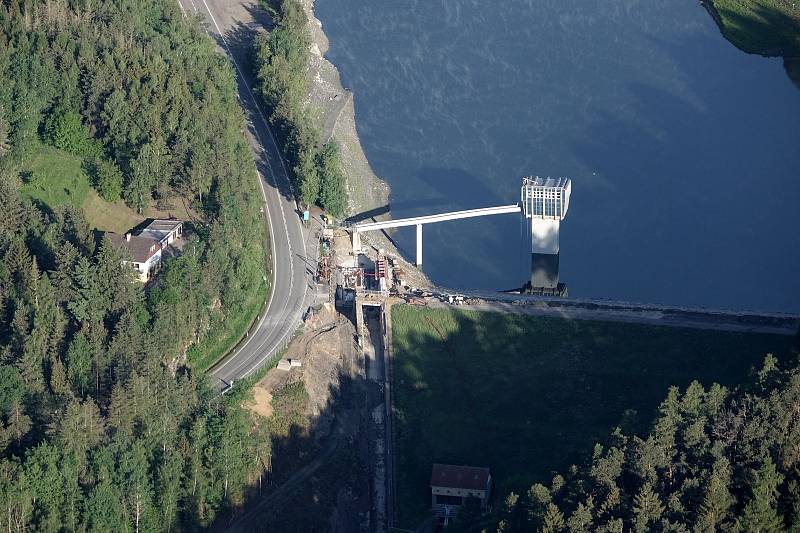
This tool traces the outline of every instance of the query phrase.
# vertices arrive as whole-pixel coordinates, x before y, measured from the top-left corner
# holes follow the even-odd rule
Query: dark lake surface
[[[524,175],[565,176],[574,180],[570,212],[561,227],[561,279],[569,285],[570,296],[609,298],[679,305],[800,312],[800,91],[787,77],[779,60],[744,54],[724,39],[705,10],[695,1],[658,2],[564,0],[481,2],[469,0],[317,0],[316,11],[332,44],[327,57],[339,68],[344,85],[355,92],[356,120],[362,144],[376,174],[390,185],[392,213],[395,218],[510,203],[518,200],[520,179]],[[430,225],[424,228],[424,270],[438,284],[458,288],[506,289],[520,286],[529,276],[528,242],[521,237],[519,217],[505,215]],[[395,233],[403,254],[413,258],[415,234],[412,227]]]

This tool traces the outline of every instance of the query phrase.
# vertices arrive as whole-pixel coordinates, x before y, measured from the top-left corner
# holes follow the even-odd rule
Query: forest
[[[734,46],[748,53],[766,56],[783,56],[783,64],[789,78],[800,88],[800,4],[783,0],[713,0],[703,4],[709,12],[722,33]]]
[[[296,194],[307,206],[316,203],[335,217],[341,219],[347,214],[348,202],[345,177],[342,167],[338,145],[331,139],[321,146],[319,140],[320,134],[314,120],[314,111],[306,101],[309,85],[307,69],[311,42],[307,18],[298,0],[262,0],[263,7],[270,13],[275,25],[270,34],[261,34],[256,38],[255,47],[259,93],[270,111],[269,120],[277,130],[283,152],[290,165]]]
[[[219,397],[185,361],[189,350],[203,352],[230,321],[239,319],[250,294],[265,294],[264,226],[254,164],[242,132],[244,121],[236,102],[234,73],[197,21],[184,20],[176,3],[168,0],[3,0],[0,4],[0,226],[0,522],[7,531],[159,531],[200,529],[242,502],[246,488],[261,477],[270,450],[269,427],[240,407],[240,396]],[[31,178],[24,170],[26,163],[41,153],[54,151],[80,158],[99,194],[109,202],[121,199],[138,211],[172,196],[184,199],[196,214],[183,255],[168,262],[148,291],[134,281],[119,252],[102,233],[91,229],[80,209],[68,204],[55,207],[29,197],[20,190]]]
[[[522,531],[559,532],[712,532],[716,531],[767,532],[797,531],[800,526],[800,371],[795,360],[783,369],[774,357],[768,354],[752,381],[731,390],[716,383],[707,388],[695,381],[682,391],[673,386],[659,407],[650,432],[642,436],[627,434],[617,427],[606,443],[595,445],[591,458],[586,464],[575,466],[545,482],[533,484],[526,494],[510,493],[494,515],[491,529],[500,532]],[[452,531],[480,531],[482,520],[473,505],[452,527]],[[797,358],[797,336],[794,352]]]

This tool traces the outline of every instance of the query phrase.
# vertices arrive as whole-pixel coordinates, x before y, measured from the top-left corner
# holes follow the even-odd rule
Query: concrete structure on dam
[[[568,210],[571,191],[571,181],[566,178],[554,178],[525,177],[522,181],[519,203],[507,205],[451,212],[416,217],[375,222],[360,222],[349,226],[352,236],[353,254],[357,255],[361,250],[361,234],[367,231],[372,231],[411,226],[416,227],[416,265],[421,267],[423,252],[423,225],[433,223],[484,216],[515,213],[521,213],[529,231],[531,240],[531,278],[525,285],[527,292],[549,295],[566,295],[566,287],[559,279],[559,227]]]
[[[520,204],[531,238],[531,278],[528,288],[530,292],[565,296],[566,286],[559,281],[559,254],[560,250],[559,237],[560,224],[567,214],[571,192],[571,180],[564,178],[550,178],[528,177],[523,179],[521,190]]]

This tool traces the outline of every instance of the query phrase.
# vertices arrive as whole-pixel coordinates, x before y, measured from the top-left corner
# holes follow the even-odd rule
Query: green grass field
[[[87,221],[91,227],[103,231],[123,233],[138,225],[146,218],[168,218],[173,216],[185,220],[201,218],[198,214],[190,209],[178,198],[172,198],[173,208],[160,210],[153,204],[141,215],[126,205],[121,199],[114,202],[105,201],[91,186],[89,178],[84,169],[82,159],[47,145],[41,145],[35,155],[22,167],[23,183],[21,192],[36,201],[43,202],[50,210],[62,205],[71,205],[82,210]]]
[[[71,205],[77,208],[81,208],[90,189],[89,181],[82,167],[82,159],[48,146],[42,146],[35,156],[25,165],[23,172],[25,182],[22,187],[22,192],[35,200],[39,200],[51,208],[62,205]]]
[[[119,200],[113,203],[103,200],[90,185],[89,177],[84,170],[82,159],[50,146],[42,145],[32,159],[25,164],[22,170],[24,181],[21,192],[36,201],[43,202],[50,210],[62,205],[70,205],[82,210],[90,227],[105,231],[124,232],[137,225],[145,219]]]
[[[694,378],[706,385],[716,382],[729,386],[744,381],[753,365],[758,365],[768,351],[780,357],[789,351],[790,337],[530,317],[518,315],[423,309],[396,305],[392,310],[395,396],[399,527],[412,528],[428,515],[430,464],[438,462],[490,467],[494,478],[496,498],[503,498],[509,490],[526,491],[534,481],[550,481],[553,471],[563,471],[590,453],[594,443],[607,437],[616,425],[627,431],[640,432],[647,429],[654,412],[672,384],[685,388]]]

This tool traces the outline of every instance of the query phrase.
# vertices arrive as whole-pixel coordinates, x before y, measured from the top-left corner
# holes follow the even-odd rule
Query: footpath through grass
[[[695,378],[705,385],[715,382],[730,386],[743,381],[753,365],[759,364],[768,351],[780,357],[788,352],[790,337],[544,318],[508,314],[422,309],[405,306],[392,307],[397,448],[397,477],[400,527],[412,528],[426,517],[430,505],[429,480],[431,465],[435,462],[491,467],[495,494],[504,497],[510,490],[525,491],[536,481],[549,482],[554,470],[564,471],[590,453],[594,443],[608,436],[616,425],[633,432],[644,432],[671,384],[684,388]]]

